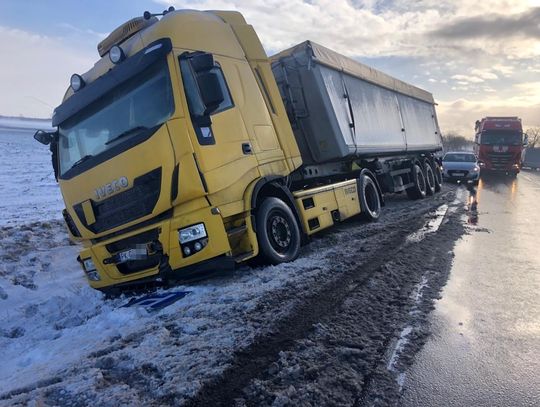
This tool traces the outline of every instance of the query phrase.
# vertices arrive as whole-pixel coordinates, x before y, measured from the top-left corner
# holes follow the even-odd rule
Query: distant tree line
[[[474,142],[473,140],[453,132],[450,132],[442,136],[443,145],[444,151],[473,151]]]
[[[540,147],[540,127],[532,127],[534,128],[530,128],[525,132],[528,136],[528,148],[531,148]]]

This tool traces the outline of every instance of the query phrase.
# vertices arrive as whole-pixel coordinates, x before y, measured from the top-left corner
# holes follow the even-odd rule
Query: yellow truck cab
[[[149,13],[129,21],[111,33],[97,48],[101,57],[87,73],[72,75],[71,85],[53,116],[56,133],[36,132],[36,139],[51,146],[55,171],[66,206],[63,214],[72,239],[82,243],[79,260],[92,287],[103,290],[147,282],[162,281],[200,271],[225,268],[259,255],[272,264],[297,258],[302,238],[362,211],[375,220],[379,215],[383,192],[378,177],[387,176],[378,158],[372,160],[347,158],[347,169],[338,176],[308,177],[291,123],[291,113],[286,110],[271,64],[254,30],[238,12],[216,11],[171,10],[159,18]],[[424,175],[426,162],[436,169],[432,157],[417,163]],[[400,185],[412,189],[416,184],[401,179]]]

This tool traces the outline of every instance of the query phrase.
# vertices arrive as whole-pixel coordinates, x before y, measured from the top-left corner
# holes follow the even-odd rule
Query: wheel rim
[[[424,176],[419,166],[416,166],[417,172],[417,185],[420,191],[424,193],[425,193],[426,189],[426,181]]]
[[[290,247],[293,239],[289,222],[285,215],[280,211],[275,210],[270,213],[267,223],[267,233],[271,246],[280,254],[286,253]]]
[[[441,185],[442,183],[442,173],[439,166],[437,165],[436,164],[435,174],[436,176],[436,180],[437,184]]]
[[[432,191],[435,187],[435,178],[432,170],[429,164],[426,164],[426,178],[427,184]]]
[[[376,216],[380,208],[380,204],[378,194],[374,186],[370,183],[368,183],[365,188],[365,196],[366,200],[367,208],[372,214]]]

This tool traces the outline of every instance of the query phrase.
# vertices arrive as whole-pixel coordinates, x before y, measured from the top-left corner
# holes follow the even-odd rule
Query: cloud
[[[521,13],[515,14],[491,14],[484,16],[476,16],[467,18],[463,18],[449,23],[433,31],[433,35],[444,38],[453,39],[488,38],[506,39],[509,37],[526,37],[540,39],[540,27],[538,23],[540,16],[540,7],[536,7]]]
[[[84,72],[94,64],[97,55],[87,54],[79,50],[66,46],[62,40],[40,35],[17,29],[0,26],[0,55],[11,55],[0,63],[0,113],[6,115],[20,115],[40,117],[51,117],[53,108],[60,104],[64,93],[68,86],[71,74],[77,72]]]
[[[480,83],[485,81],[481,78],[476,76],[470,76],[458,74],[451,76],[451,78],[457,80],[459,84],[476,83]]]
[[[498,76],[490,70],[486,69],[471,69],[471,74],[475,76],[483,79],[486,80],[498,79]]]
[[[63,22],[56,25],[60,28],[67,30],[72,33],[86,37],[94,37],[91,39],[96,39],[99,41],[103,40],[109,33],[105,33],[97,32],[91,29],[83,29],[66,22]]]
[[[439,119],[439,123],[443,133],[454,132],[469,137],[473,137],[473,128],[474,122],[482,117],[489,116],[517,116],[522,118],[524,128],[536,127],[540,126],[540,82],[525,82],[514,85],[515,90],[514,96],[507,98],[499,94],[495,89],[487,87],[482,89],[482,92],[488,93],[489,97],[482,93],[477,99],[471,99],[461,98],[456,100],[438,101],[437,111]]]
[[[394,76],[430,90],[438,101],[448,104],[461,99],[468,101],[470,107],[485,108],[493,105],[502,110],[522,109],[526,111],[534,103],[533,96],[516,84],[535,83],[540,67],[540,28],[532,23],[540,8],[532,8],[530,0],[492,0],[485,2],[472,2],[468,0],[309,0],[253,0],[248,2],[239,0],[155,0],[161,4],[174,5],[178,9],[184,8],[237,10],[242,12],[248,22],[254,26],[267,52],[271,54],[307,39],[311,39],[349,56],[365,61]],[[85,72],[97,59],[95,45],[104,35],[91,26],[87,30],[68,23],[59,23],[54,31],[63,37],[53,38],[0,26],[0,53],[13,56],[0,64],[0,94],[10,96],[0,98],[0,114],[31,114],[40,116],[49,115],[52,107],[59,104],[72,72]],[[446,115],[455,119],[453,110],[441,108],[439,112],[441,126],[452,126],[463,121],[446,120]],[[492,32],[499,26],[506,34],[485,35],[478,27]]]

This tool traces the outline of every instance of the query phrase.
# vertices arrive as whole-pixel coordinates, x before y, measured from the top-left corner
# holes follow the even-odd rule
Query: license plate
[[[138,260],[143,259],[146,257],[147,253],[146,248],[134,248],[136,249],[131,249],[118,253],[118,258],[120,262],[124,262],[132,260]]]
[[[454,171],[453,176],[463,176],[466,174],[463,172],[455,172]]]

